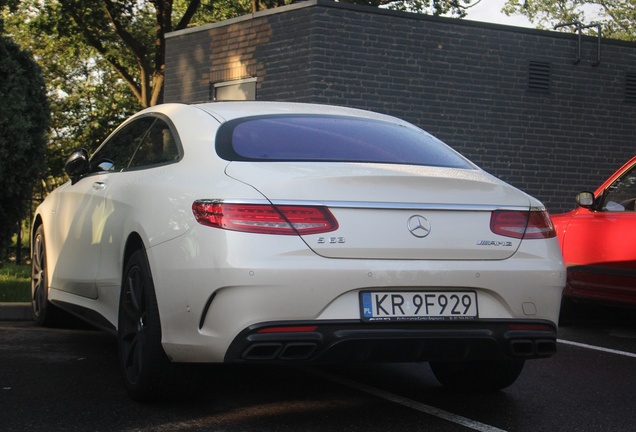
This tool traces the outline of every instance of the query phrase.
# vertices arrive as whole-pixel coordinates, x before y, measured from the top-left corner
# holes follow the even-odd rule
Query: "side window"
[[[113,136],[99,147],[90,160],[91,172],[107,171],[118,172],[127,168],[137,148],[144,138],[155,119],[151,117],[143,117],[128,125]]]
[[[635,205],[636,201],[636,165],[628,171],[610,185],[607,189],[603,197],[603,204],[602,209],[605,211],[636,211]]]
[[[130,168],[134,168],[174,162],[179,159],[179,153],[176,141],[167,123],[157,117],[152,125],[136,150],[129,165]]]

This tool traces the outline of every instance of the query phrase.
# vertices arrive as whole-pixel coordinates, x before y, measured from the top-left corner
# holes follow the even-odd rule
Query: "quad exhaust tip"
[[[257,343],[249,346],[242,355],[242,359],[254,361],[270,361],[274,360],[291,361],[308,360],[317,349],[317,343],[293,342],[288,343]]]
[[[534,340],[530,339],[518,339],[510,342],[510,347],[513,355],[520,357],[550,356],[556,354],[556,341],[549,339],[538,339]]]

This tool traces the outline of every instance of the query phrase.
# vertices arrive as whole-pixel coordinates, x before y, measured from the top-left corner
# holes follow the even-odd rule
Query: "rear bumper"
[[[272,322],[253,325],[241,332],[232,342],[225,356],[225,362],[254,363],[276,363],[299,362],[324,363],[347,362],[403,362],[436,361],[492,360],[516,358],[528,359],[549,357],[556,353],[556,327],[550,321],[536,320],[483,320],[467,322],[432,322],[412,324],[392,323],[363,323],[353,320],[346,321]]]

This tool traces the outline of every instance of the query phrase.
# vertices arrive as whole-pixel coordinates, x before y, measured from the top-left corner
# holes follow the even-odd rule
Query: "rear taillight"
[[[228,203],[220,201],[203,200],[193,202],[192,209],[197,222],[204,225],[229,230],[254,233],[288,235],[302,235],[322,233],[336,230],[338,226],[337,222],[332,214],[327,208],[318,206],[307,206],[285,205]]]
[[[490,228],[493,233],[504,236],[521,239],[538,239],[555,237],[556,233],[554,227],[548,214],[545,209],[533,209],[529,211],[518,211],[500,210],[494,211],[491,215]]]

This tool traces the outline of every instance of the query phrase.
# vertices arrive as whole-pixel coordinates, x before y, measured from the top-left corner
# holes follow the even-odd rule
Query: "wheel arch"
[[[131,232],[128,237],[124,248],[124,252],[122,264],[122,272],[125,268],[126,264],[130,258],[133,253],[138,250],[143,250],[145,255],[145,246],[143,240],[140,235],[136,232]],[[122,274],[122,280],[123,278],[123,272]]]
[[[32,223],[30,235],[31,255],[31,259],[32,257],[32,252],[33,254],[32,247],[38,227],[42,225],[43,225],[43,221],[41,215],[37,214],[34,219]]]

